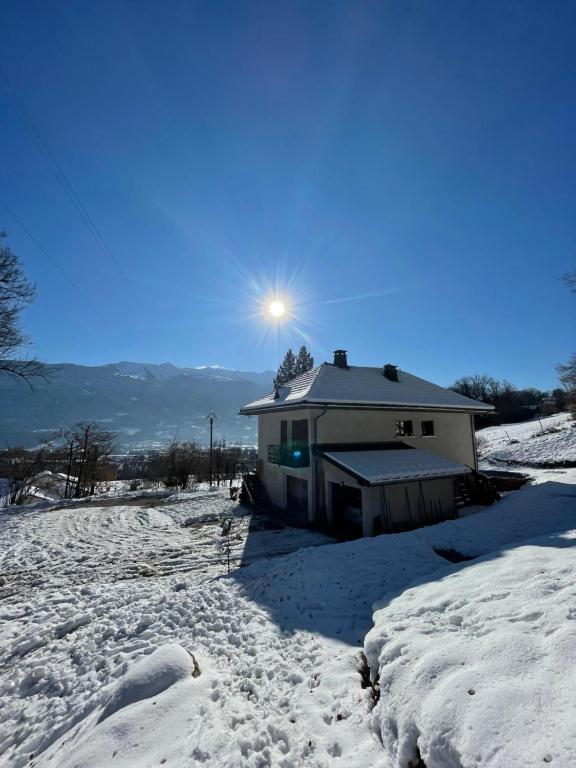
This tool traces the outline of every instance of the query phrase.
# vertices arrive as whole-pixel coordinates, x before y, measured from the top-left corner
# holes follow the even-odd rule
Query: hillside
[[[220,418],[215,425],[215,437],[250,446],[256,442],[256,425],[254,420],[237,415],[240,406],[270,391],[273,372],[254,373],[228,370],[216,367],[180,368],[171,364],[153,365],[125,362],[94,367],[66,364],[58,365],[48,381],[35,381],[33,391],[21,382],[7,377],[0,378],[0,442],[4,445],[35,446],[62,428],[80,421],[96,421],[117,435],[116,444],[119,449],[164,444],[175,438],[207,443],[206,414],[213,409]]]
[[[534,468],[576,467],[576,424],[568,413],[560,413],[552,416],[527,422],[486,428],[477,432],[478,451],[482,467],[487,468],[507,465]]]
[[[0,519],[3,550],[0,556],[0,765],[75,768],[171,766],[329,768],[333,766],[399,768],[423,763],[429,768],[516,768],[547,763],[571,767],[576,759],[576,723],[570,698],[574,682],[574,599],[576,473],[567,469],[562,481],[528,486],[479,514],[410,532],[335,544],[317,533],[266,524],[229,500],[226,492],[162,493],[5,510]],[[232,573],[228,575],[222,551],[221,522],[232,519]],[[451,548],[473,558],[454,566],[439,554]],[[375,690],[367,683],[369,674],[381,683]]]

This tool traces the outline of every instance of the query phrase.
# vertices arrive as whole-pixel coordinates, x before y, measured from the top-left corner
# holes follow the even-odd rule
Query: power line
[[[76,209],[80,217],[110,261],[127,285],[129,281],[121,265],[89,213],[57,160],[42,136],[38,127],[26,110],[23,104],[15,92],[11,89],[1,71],[0,79],[4,85],[4,89],[11,103],[14,110],[20,117],[37,148],[50,162],[56,177],[68,198]]]
[[[0,201],[0,204],[38,248],[46,257],[52,265],[76,291],[81,291],[75,283],[62,268],[44,248],[19,218],[4,202]]]
[[[81,297],[83,291],[50,254],[35,237],[22,221],[4,202],[0,201],[0,204],[4,209],[13,219],[36,246],[48,260],[51,264],[74,289]],[[100,320],[104,321],[103,317],[99,311],[95,307],[91,307]]]

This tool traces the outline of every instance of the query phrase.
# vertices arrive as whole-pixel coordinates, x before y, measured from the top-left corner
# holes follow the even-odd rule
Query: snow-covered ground
[[[367,659],[379,671],[382,696],[373,713],[374,724],[392,766],[407,766],[414,757],[417,746],[427,768],[503,766],[540,766],[549,763],[567,768],[576,764],[576,716],[572,694],[576,685],[576,604],[574,582],[576,531],[533,539],[518,546],[498,550],[477,561],[449,569],[441,578],[425,579],[385,604],[375,615],[375,627],[366,638]]]
[[[563,469],[550,481],[526,487],[476,515],[411,532],[331,545],[321,534],[275,526],[247,515],[221,492],[100,499],[42,509],[26,508],[0,513],[0,587],[0,766],[83,768],[205,765],[209,768],[327,766],[405,768],[417,760],[417,746],[427,768],[576,764],[576,714],[569,699],[574,679],[576,593],[570,581],[576,565],[576,469]],[[222,518],[232,518],[232,562],[237,568],[227,577],[220,536]],[[379,676],[381,692],[378,704],[362,673],[362,650],[367,654],[373,681]],[[445,560],[446,551],[479,558],[454,565]]]
[[[165,492],[132,493],[105,499],[92,497],[79,500],[67,500],[51,506],[13,508],[0,514],[0,535],[2,542],[0,557],[0,572],[7,575],[2,591],[22,595],[24,590],[94,582],[105,583],[137,578],[149,578],[195,572],[201,582],[227,571],[226,539],[222,536],[222,520],[232,520],[229,542],[231,564],[237,568],[261,558],[290,552],[301,547],[327,543],[333,540],[316,532],[273,525],[227,498],[227,490],[214,492],[200,491],[169,495]]]
[[[533,421],[487,428],[480,430],[477,434],[481,466],[494,468],[502,465],[523,466],[534,468],[547,467],[576,466],[576,422],[572,420],[570,414],[563,413]]]

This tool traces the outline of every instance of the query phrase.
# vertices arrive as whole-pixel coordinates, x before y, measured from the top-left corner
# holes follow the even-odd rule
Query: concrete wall
[[[313,518],[314,502],[310,468],[288,468],[268,463],[268,445],[280,445],[280,422],[285,418],[288,422],[288,440],[291,436],[291,420],[309,418],[309,412],[304,409],[288,413],[273,413],[258,417],[258,456],[260,463],[262,480],[272,504],[282,509],[286,509],[287,502],[286,483],[286,476],[290,475],[306,479],[308,483],[308,509],[309,519]],[[311,435],[311,426],[309,420],[309,435]]]
[[[398,440],[414,447],[430,451],[475,468],[474,434],[470,415],[465,413],[426,412],[410,411],[373,411],[336,409],[329,410],[317,421],[318,431],[317,442],[322,443],[355,442],[385,442]],[[401,420],[412,420],[415,437],[396,438],[396,422]],[[435,435],[430,437],[421,437],[421,423],[424,419],[434,421]]]

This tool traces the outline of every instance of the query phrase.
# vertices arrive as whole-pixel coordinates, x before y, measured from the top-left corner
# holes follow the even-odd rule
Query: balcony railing
[[[304,468],[310,466],[310,451],[308,445],[293,444],[284,445],[268,445],[267,450],[268,458],[268,462],[282,466],[293,468]]]

